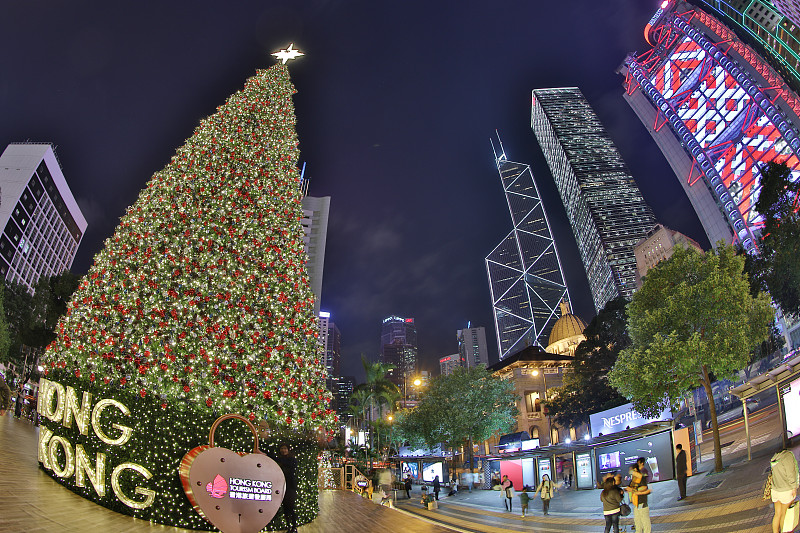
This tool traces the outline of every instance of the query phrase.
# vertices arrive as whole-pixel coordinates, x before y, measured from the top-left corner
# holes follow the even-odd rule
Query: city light
[[[570,438],[566,438],[565,441],[566,444],[570,444],[571,443],[571,439]]]
[[[587,434],[584,437],[585,442],[590,440],[590,436],[591,435]]]

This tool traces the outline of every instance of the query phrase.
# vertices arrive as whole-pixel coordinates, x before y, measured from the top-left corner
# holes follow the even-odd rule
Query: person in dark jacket
[[[437,474],[434,478],[433,483],[432,482],[433,486],[434,499],[438,501],[439,499],[439,494],[441,486],[440,484],[439,477]]]
[[[677,454],[676,459],[676,477],[679,489],[679,496],[678,501],[683,500],[686,496],[686,490],[687,470],[688,470],[686,453],[682,448],[682,444],[677,444],[676,447]]]
[[[410,500],[410,491],[412,487],[412,479],[410,475],[407,475],[404,481],[404,489],[406,494],[406,498]]]
[[[621,513],[620,505],[623,499],[623,491],[618,485],[613,477],[609,477],[603,483],[603,489],[600,496],[601,501],[603,505],[603,512],[605,520],[605,526],[604,533],[610,533],[612,525],[614,529],[614,533],[619,533],[619,521]]]
[[[289,528],[288,533],[297,533],[296,501],[297,495],[297,479],[296,475],[297,467],[297,460],[291,453],[288,444],[282,444],[279,448],[279,455],[274,458],[280,467],[284,475],[286,482],[286,486],[282,503],[284,514]]]

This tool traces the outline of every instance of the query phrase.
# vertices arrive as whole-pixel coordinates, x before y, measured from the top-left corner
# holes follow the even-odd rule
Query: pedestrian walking
[[[441,487],[438,474],[434,477],[433,484],[433,488],[434,498],[437,502],[439,499],[439,494]]]
[[[600,496],[601,501],[603,505],[603,512],[605,520],[605,526],[604,533],[610,533],[612,525],[614,529],[614,533],[619,533],[619,521],[621,513],[621,503],[623,499],[623,492],[616,482],[614,477],[609,477],[603,483],[603,489]]]
[[[0,416],[3,416],[10,407],[11,405],[11,390],[5,381],[3,376],[0,374]]]
[[[519,494],[522,512],[522,517],[525,518],[528,507],[530,498],[527,491],[531,488],[526,485],[522,487],[520,494]]]
[[[629,492],[634,518],[634,528],[637,533],[651,533],[651,523],[649,511],[648,496],[651,492],[647,484],[647,478],[641,472],[638,463],[630,469],[631,477],[630,485],[624,489]]]
[[[404,489],[406,494],[406,498],[410,500],[410,491],[412,487],[412,479],[410,475],[407,475],[404,481]]]
[[[507,475],[504,475],[500,484],[501,497],[503,500],[505,508],[508,512],[512,512],[512,504],[514,492],[513,489],[513,482],[509,479]]]
[[[677,452],[676,459],[676,475],[679,491],[679,496],[678,501],[683,500],[686,496],[686,486],[688,465],[687,464],[687,457],[686,453],[682,448],[682,444],[677,444],[675,448]]]
[[[284,475],[286,483],[282,504],[284,515],[288,528],[287,533],[297,533],[297,517],[295,509],[297,494],[297,478],[296,474],[297,466],[297,460],[291,453],[288,444],[281,444],[279,448],[279,455],[273,458],[278,464]]]
[[[798,486],[800,485],[800,475],[796,458],[791,450],[785,449],[773,455],[770,461],[771,473],[771,496],[774,506],[774,514],[772,522],[772,533],[781,533],[786,513],[789,507],[796,498]]]
[[[550,501],[554,495],[555,491],[555,484],[550,479],[548,474],[544,474],[539,485],[536,490],[536,493],[539,493],[542,500],[543,513],[546,517],[549,513],[549,509]]]

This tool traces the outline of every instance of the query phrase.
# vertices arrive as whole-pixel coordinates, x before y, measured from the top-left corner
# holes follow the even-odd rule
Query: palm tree
[[[362,407],[368,427],[373,425],[373,407],[377,408],[379,419],[383,418],[384,408],[388,406],[393,407],[395,402],[401,395],[399,388],[387,378],[387,374],[394,369],[394,365],[379,362],[370,363],[362,353],[362,364],[365,370],[366,382],[355,387],[353,396]],[[372,448],[372,432],[370,432],[370,445]]]

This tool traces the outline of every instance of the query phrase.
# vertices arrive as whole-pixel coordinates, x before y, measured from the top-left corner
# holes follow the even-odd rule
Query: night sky
[[[486,326],[491,362],[498,358],[484,258],[512,228],[489,139],[499,130],[508,159],[531,164],[551,222],[576,313],[588,322],[594,314],[584,273],[564,211],[530,125],[530,92],[533,88],[579,86],[608,129],[659,221],[708,245],[704,233],[667,162],[622,97],[622,77],[615,73],[627,52],[646,49],[642,31],[658,2],[621,0],[555,2],[492,0],[377,2],[373,0],[252,1],[224,2],[200,0],[137,3],[36,1],[5,3],[0,25],[0,150],[10,141],[54,142],[67,180],[89,224],[72,270],[82,276],[126,209],[199,123],[259,69],[275,64],[271,54],[292,42],[307,55],[291,63],[300,146],[312,196],[332,196],[321,304],[342,331],[342,373],[360,375],[360,354],[377,359],[382,318],[394,314],[417,319],[421,368],[438,373],[438,358],[456,352],[456,330],[467,325]]]

